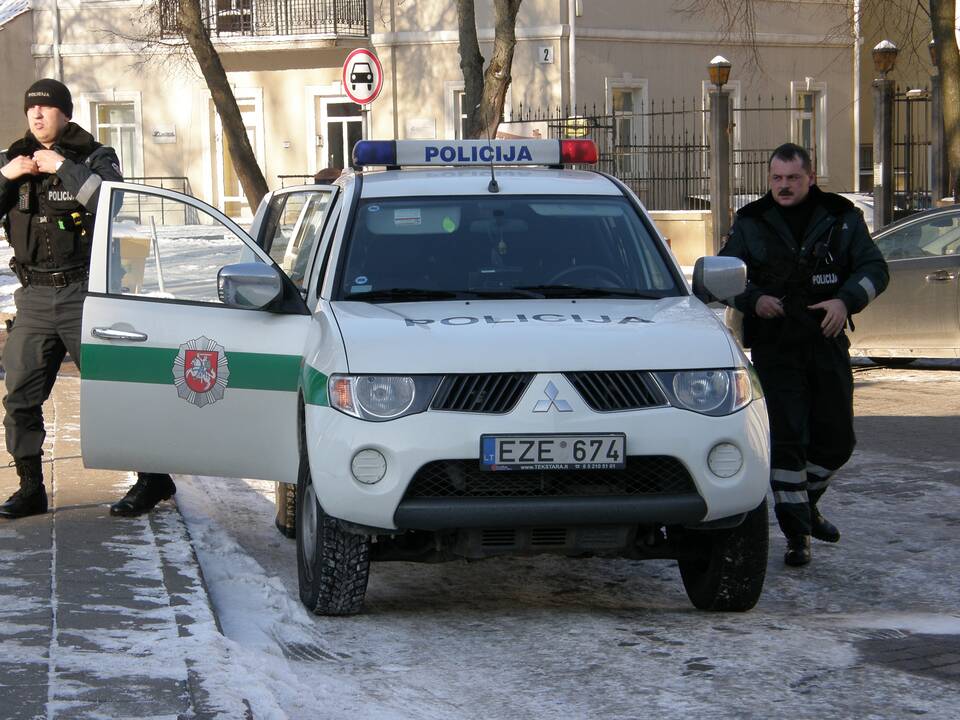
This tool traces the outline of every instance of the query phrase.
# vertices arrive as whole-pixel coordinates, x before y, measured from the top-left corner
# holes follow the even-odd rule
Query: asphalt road
[[[705,614],[689,607],[674,562],[599,559],[571,560],[546,556],[430,565],[387,563],[373,565],[365,612],[354,618],[320,618],[305,613],[298,601],[294,542],[278,536],[272,525],[271,484],[210,478],[182,478],[177,500],[189,526],[221,625],[229,638],[284,665],[281,673],[292,685],[277,688],[278,702],[294,718],[322,704],[330,717],[511,718],[757,717],[955,718],[960,704],[960,575],[954,566],[960,526],[960,454],[956,440],[960,425],[960,368],[941,365],[903,369],[856,367],[858,450],[824,501],[824,511],[845,533],[839,545],[815,544],[813,564],[800,570],[782,565],[783,541],[771,516],[771,550],[764,595],[757,607],[747,614]]]

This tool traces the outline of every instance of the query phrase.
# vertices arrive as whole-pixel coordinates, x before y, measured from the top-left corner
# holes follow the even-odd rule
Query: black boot
[[[812,537],[824,542],[835,543],[840,540],[841,534],[837,527],[823,517],[819,510],[811,508],[811,533]]]
[[[46,513],[48,508],[47,497],[43,483],[42,469],[40,457],[16,461],[16,467],[20,482],[20,488],[4,503],[0,507],[0,516],[14,519]]]
[[[176,488],[170,476],[166,474],[152,473],[138,473],[138,480],[122,499],[110,506],[110,514],[117,516],[136,516],[149,511],[161,501],[166,500],[175,494]]]
[[[810,536],[806,535],[798,535],[796,536],[787,537],[787,550],[784,557],[784,561],[786,565],[797,567],[803,566],[811,562]]]

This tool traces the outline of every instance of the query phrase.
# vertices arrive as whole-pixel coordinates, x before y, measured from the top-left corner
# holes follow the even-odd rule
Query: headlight
[[[751,368],[693,370],[672,372],[664,371],[655,373],[671,404],[676,407],[712,416],[728,415],[740,410],[761,394],[754,394]]]
[[[440,381],[441,376],[341,375],[334,375],[329,378],[328,392],[331,406],[345,413],[361,419],[373,421],[385,421],[421,412],[427,408]]]

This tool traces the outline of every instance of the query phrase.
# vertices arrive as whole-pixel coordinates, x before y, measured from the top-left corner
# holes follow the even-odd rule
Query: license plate
[[[558,470],[571,469],[584,470],[621,469],[625,467],[625,435],[621,433],[579,435],[481,435],[481,466],[483,470],[498,471],[521,470]]]

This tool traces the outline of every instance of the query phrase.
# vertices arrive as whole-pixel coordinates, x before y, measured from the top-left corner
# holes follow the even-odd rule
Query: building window
[[[97,102],[92,104],[91,113],[94,127],[92,133],[99,142],[115,149],[125,178],[140,178],[144,176],[140,148],[141,148],[140,129],[136,119],[135,102]]]
[[[459,90],[454,93],[455,122],[454,125],[456,139],[465,139],[468,114],[464,109],[465,97],[465,91]]]
[[[826,108],[826,84],[813,82],[811,77],[804,82],[791,82],[791,95],[793,100],[791,141],[802,146],[810,152],[819,183],[825,181],[828,175],[827,161]]]
[[[861,192],[872,192],[874,186],[873,163],[873,148],[872,144],[861,144],[859,148],[859,181],[858,190]]]
[[[616,171],[622,178],[640,178],[646,175],[646,162],[647,144],[644,103],[646,92],[646,82],[608,81],[608,105],[614,117]]]

